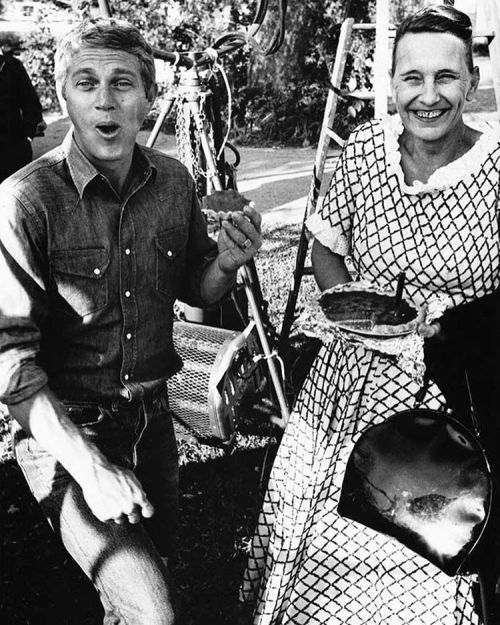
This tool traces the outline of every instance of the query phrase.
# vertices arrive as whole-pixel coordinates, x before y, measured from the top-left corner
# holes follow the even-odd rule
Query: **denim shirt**
[[[0,401],[11,405],[27,399],[47,384],[61,399],[73,401],[138,400],[181,368],[181,361],[174,348],[172,337],[173,303],[178,298],[192,305],[203,306],[200,287],[204,271],[217,254],[216,245],[208,235],[191,176],[181,163],[154,150],[136,146],[130,173],[121,199],[80,150],[70,132],[61,145],[13,175],[0,186]]]

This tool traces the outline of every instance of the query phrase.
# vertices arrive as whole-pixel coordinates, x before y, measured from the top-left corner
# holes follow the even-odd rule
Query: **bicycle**
[[[238,284],[230,299],[214,310],[185,309],[185,320],[174,323],[174,339],[185,364],[182,372],[169,381],[169,395],[178,426],[184,434],[192,435],[194,439],[232,445],[241,406],[248,397],[257,397],[261,408],[277,426],[284,428],[289,416],[289,408],[284,389],[285,375],[282,361],[273,347],[277,340],[277,333],[269,319],[255,264],[253,260],[238,271]],[[263,25],[269,6],[269,0],[259,0],[254,23],[248,33],[236,32],[223,33],[206,51],[179,54],[155,48],[153,56],[170,64],[175,78],[163,99],[159,113],[146,145],[153,148],[168,115],[176,109],[176,142],[180,159],[192,173],[201,202],[215,192],[237,188],[236,171],[240,161],[238,150],[228,141],[228,134],[222,131],[220,74],[228,91],[230,86],[218,57],[249,44],[258,45],[254,37]],[[286,0],[279,0],[279,25],[263,52],[270,55],[279,48],[283,40]],[[102,16],[111,17],[112,10],[108,0],[98,0]],[[235,160],[230,164],[225,157],[225,149],[230,150]],[[192,388],[198,389],[199,402],[193,401]]]

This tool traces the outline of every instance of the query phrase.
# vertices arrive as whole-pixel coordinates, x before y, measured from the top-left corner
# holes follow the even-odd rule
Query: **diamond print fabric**
[[[339,516],[336,511],[345,468],[355,440],[366,427],[381,422],[392,413],[413,407],[417,385],[391,360],[360,345],[337,340],[322,348],[302,389],[279,448],[253,541],[241,592],[243,600],[256,602],[254,625],[480,625],[472,603],[470,577],[450,578],[398,542]],[[321,210],[307,223],[316,239],[340,254],[348,251],[360,276],[382,284],[393,284],[403,269],[408,277],[405,296],[418,305],[426,301],[431,293],[442,292],[450,296],[455,306],[498,289],[499,265],[498,203],[500,167],[500,133],[484,134],[468,154],[434,173],[428,184],[405,185],[400,165],[397,138],[401,130],[398,117],[380,122],[369,122],[356,131],[346,146]],[[426,407],[438,409],[444,404],[437,388],[432,385],[426,397]]]

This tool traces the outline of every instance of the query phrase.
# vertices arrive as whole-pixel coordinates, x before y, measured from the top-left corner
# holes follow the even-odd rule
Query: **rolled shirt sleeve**
[[[41,226],[37,223],[35,210],[17,197],[7,182],[0,187],[0,388],[0,401],[6,404],[16,404],[29,398],[47,384],[47,375],[37,362],[41,338],[41,329],[47,314],[47,301],[45,283],[46,264],[43,260],[40,239]]]

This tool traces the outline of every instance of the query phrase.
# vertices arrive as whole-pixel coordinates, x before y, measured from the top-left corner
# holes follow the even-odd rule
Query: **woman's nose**
[[[429,80],[424,82],[422,92],[420,96],[421,102],[427,106],[431,106],[435,104],[440,100],[440,96],[436,87],[434,80]]]
[[[106,86],[102,86],[98,90],[97,89],[95,107],[101,110],[109,110],[113,109],[115,105],[113,95],[110,88]]]

